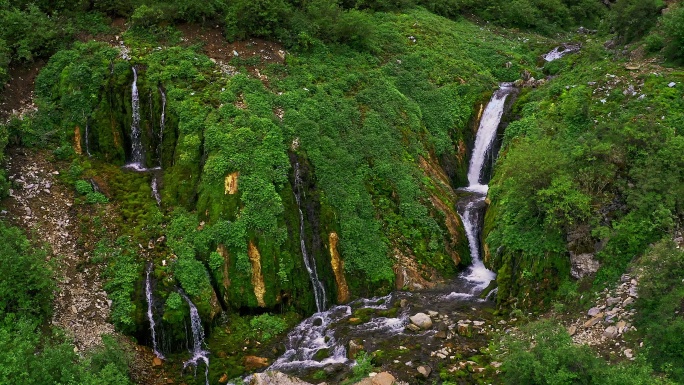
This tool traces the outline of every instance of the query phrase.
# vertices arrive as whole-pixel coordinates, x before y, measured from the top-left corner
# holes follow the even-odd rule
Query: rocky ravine
[[[61,184],[57,180],[59,173],[54,163],[48,161],[44,153],[30,153],[20,149],[11,151],[7,164],[9,178],[13,185],[6,205],[12,218],[32,236],[35,242],[48,244],[52,251],[47,258],[54,261],[58,290],[55,297],[54,310],[52,324],[69,332],[73,339],[77,350],[86,350],[101,343],[101,334],[114,334],[114,326],[108,321],[111,303],[102,287],[99,269],[86,265],[87,258],[77,245],[78,234],[76,212],[73,206],[74,194],[72,190]]]

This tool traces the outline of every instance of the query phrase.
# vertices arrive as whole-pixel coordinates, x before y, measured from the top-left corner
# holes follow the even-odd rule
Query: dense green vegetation
[[[682,73],[676,70],[649,73],[625,69],[625,63],[603,60],[608,53],[588,43],[580,54],[564,59],[565,68],[549,86],[524,94],[518,101],[518,120],[509,125],[504,138],[504,149],[490,191],[493,208],[488,214],[488,235],[486,241],[496,253],[492,255],[493,266],[499,269],[499,301],[505,301],[512,297],[525,298],[529,305],[542,298],[535,295],[533,287],[557,288],[558,280],[568,276],[570,266],[566,252],[595,253],[602,265],[597,277],[597,283],[611,283],[622,273],[629,262],[646,250],[647,246],[681,226],[684,209],[684,164],[680,155],[684,147],[682,104],[684,92]]]
[[[0,286],[0,348],[4,352],[0,358],[0,384],[43,384],[48,383],[101,385],[108,384],[125,385],[130,383],[128,376],[128,358],[115,341],[110,338],[104,338],[104,346],[84,357],[79,356],[68,339],[58,330],[46,330],[43,325],[49,320],[51,313],[54,284],[50,267],[45,260],[45,250],[33,248],[20,230],[0,220],[0,267],[4,274]]]
[[[674,65],[684,60],[684,6],[657,1],[619,0],[608,6],[598,0],[510,1],[438,0],[174,1],[134,0],[61,2],[0,0],[0,88],[8,80],[9,69],[45,60],[36,84],[37,113],[0,125],[0,162],[7,144],[47,148],[68,167],[59,178],[76,192],[84,227],[107,219],[116,233],[98,227],[95,242],[84,244],[94,263],[105,266],[103,277],[112,306],[111,321],[120,332],[138,336],[147,334],[142,286],[146,262],[151,264],[162,327],[172,351],[182,350],[189,308],[179,293],[181,288],[196,305],[208,332],[210,349],[218,352],[209,378],[244,374],[242,357],[281,335],[300,317],[316,309],[302,258],[300,235],[315,259],[330,300],[343,290],[335,284],[329,234],[335,234],[352,298],[384,293],[394,288],[401,257],[417,262],[419,275],[450,278],[471,261],[463,230],[453,208],[457,197],[451,188],[463,185],[478,107],[501,81],[516,81],[525,70],[537,78],[553,75],[543,86],[523,89],[511,111],[491,185],[484,238],[489,266],[498,273],[498,304],[502,310],[546,306],[554,299],[578,299],[578,283],[571,279],[568,253],[593,253],[602,265],[597,274],[582,281],[583,287],[612,285],[634,259],[648,252],[641,262],[646,272],[639,306],[647,360],[607,368],[588,348],[573,346],[567,333],[549,323],[530,324],[517,339],[503,339],[504,383],[653,383],[652,369],[683,382],[681,344],[681,253],[665,242],[648,248],[682,228],[684,209],[684,71],[628,60],[622,45]],[[8,279],[0,282],[0,344],[9,354],[0,361],[0,383],[42,383],[127,384],[127,357],[109,339],[102,350],[77,357],[66,338],[47,327],[54,284],[41,247],[32,247],[19,230],[0,222],[0,260]],[[187,44],[176,25],[188,22],[221,30],[227,42],[258,37],[278,41],[283,57],[265,60],[240,54],[219,63],[198,45]],[[130,160],[133,66],[137,69],[145,166],[157,168],[162,204],[156,205],[150,184],[153,174],[121,169]],[[559,35],[582,43],[582,52],[551,63],[540,63],[539,55],[553,48]],[[116,48],[90,38],[115,32],[129,50],[127,58]],[[295,166],[301,178],[301,208],[295,199]],[[372,366],[366,355],[354,374],[362,377]],[[125,18],[127,30],[114,32],[112,18]],[[12,187],[0,170],[0,198]],[[597,34],[567,34],[580,26],[598,30]],[[162,107],[166,115],[164,137],[159,134]],[[299,208],[305,220],[301,235]]]
[[[503,360],[501,380],[505,384],[528,384],[532,385],[555,384],[623,384],[627,385],[666,384],[671,382],[652,375],[652,371],[647,363],[640,361],[628,364],[608,365],[595,354],[589,346],[573,344],[570,336],[564,328],[547,320],[530,323],[512,335],[505,336],[495,348],[498,352],[498,358]]]

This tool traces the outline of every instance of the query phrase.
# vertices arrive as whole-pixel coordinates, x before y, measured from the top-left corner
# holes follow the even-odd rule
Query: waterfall
[[[477,134],[470,162],[468,173],[469,186],[465,190],[474,193],[458,201],[457,208],[465,229],[473,262],[463,278],[474,285],[470,293],[474,295],[485,289],[490,282],[496,278],[496,274],[485,267],[481,257],[480,244],[480,237],[482,221],[482,215],[486,206],[485,201],[488,189],[483,172],[487,156],[494,158],[495,154],[491,154],[494,140],[501,120],[507,96],[513,92],[515,88],[510,83],[502,83],[499,89],[493,94],[482,115]]]
[[[162,167],[163,137],[164,130],[165,126],[165,117],[166,99],[166,95],[162,87],[160,85],[159,90],[161,96],[162,104],[162,108],[160,122],[160,130],[158,136],[159,142],[157,148],[158,164],[159,169]]]
[[[150,324],[150,328],[152,339],[153,351],[156,356],[161,359],[164,359],[164,357],[158,348],[155,326],[156,326],[154,319],[153,310],[153,298],[152,291],[151,280],[150,276],[153,269],[153,263],[149,263],[147,267],[146,272],[146,277],[145,290],[147,302],[147,316]]]
[[[135,169],[140,170],[144,169],[143,160],[143,152],[141,136],[140,121],[140,105],[137,84],[137,71],[135,67],[132,67],[134,78],[132,85],[132,112],[131,135],[131,161],[128,166]]]
[[[152,194],[153,197],[156,201],[159,207],[161,204],[161,197],[158,190],[158,173],[157,171],[153,171],[151,182],[151,186]]]
[[[483,112],[477,133],[475,143],[471,157],[468,173],[468,177],[469,185],[467,190],[483,194],[486,194],[489,186],[481,184],[482,175],[485,162],[490,151],[502,116],[506,98],[514,89],[510,83],[502,83],[500,89],[495,92]]]
[[[191,365],[195,367],[195,373],[200,361],[205,363],[205,379],[206,385],[209,385],[208,377],[209,365],[208,351],[203,349],[204,341],[204,332],[201,319],[196,307],[182,290],[178,291],[188,304],[190,309],[191,323],[191,328],[193,340],[192,358],[184,362],[183,369],[184,369]]]
[[[90,151],[89,150],[89,119],[86,119],[85,132],[85,143],[86,153],[89,158],[91,155]]]
[[[374,317],[364,324],[349,326],[348,320],[355,310],[366,309],[373,309],[381,311],[391,309],[400,298],[395,293],[386,296],[367,299],[358,299],[346,305],[336,305],[325,311],[319,312],[304,320],[289,333],[285,343],[286,351],[266,370],[295,371],[310,368],[321,368],[333,364],[344,364],[353,365],[354,361],[348,358],[346,346],[351,338],[360,338],[383,337],[388,338],[402,334],[408,322],[409,308],[404,309],[396,318],[380,317]],[[315,360],[317,353],[323,350],[327,351],[330,355],[319,361]],[[341,324],[348,329],[343,333],[338,334],[336,330]],[[410,296],[410,293],[403,293],[404,297]]]
[[[299,212],[300,222],[300,245],[305,266],[307,270],[313,287],[313,291],[317,309],[317,312],[321,312],[325,310],[326,306],[326,295],[324,287],[318,277],[315,261],[314,257],[307,252],[305,241],[304,215],[301,207],[302,189],[302,181],[301,179],[299,163],[295,161],[294,170],[294,193]]]

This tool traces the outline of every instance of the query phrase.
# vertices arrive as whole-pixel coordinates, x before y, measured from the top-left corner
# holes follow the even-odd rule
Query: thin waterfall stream
[[[150,324],[150,330],[152,339],[153,349],[154,354],[160,359],[164,359],[163,355],[160,351],[158,347],[157,337],[155,328],[156,324],[154,318],[153,305],[154,307],[154,300],[152,291],[151,278],[151,274],[153,270],[153,264],[149,263],[146,270],[146,274],[145,289],[147,304],[147,314],[148,320]]]
[[[300,246],[305,266],[307,270],[312,284],[314,296],[316,304],[317,312],[323,312],[326,308],[326,293],[323,285],[318,276],[315,260],[313,256],[307,252],[305,240],[305,223],[302,208],[302,182],[299,163],[295,161],[294,170],[294,193],[299,213],[300,223]]]
[[[131,160],[127,167],[137,170],[144,170],[143,157],[142,135],[140,125],[140,103],[137,83],[138,77],[136,68],[133,65],[132,70],[134,75],[134,79],[132,85],[132,112],[131,135]]]
[[[183,369],[185,369],[189,366],[195,366],[195,374],[200,362],[204,362],[205,366],[205,379],[206,385],[209,385],[208,375],[209,369],[209,357],[208,359],[209,352],[204,349],[204,340],[205,336],[201,318],[196,307],[183,291],[179,289],[179,293],[189,305],[191,320],[191,329],[193,340],[192,358],[184,362]]]

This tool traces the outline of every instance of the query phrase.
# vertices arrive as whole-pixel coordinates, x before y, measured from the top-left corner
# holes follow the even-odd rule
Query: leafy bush
[[[672,4],[670,10],[662,18],[663,31],[665,36],[666,44],[666,54],[672,59],[680,62],[684,61],[684,6],[680,4]]]
[[[275,336],[287,330],[287,322],[280,317],[265,313],[261,315],[256,316],[250,320],[250,325],[254,334],[256,339],[262,343],[267,342]]]
[[[680,347],[684,346],[684,287],[682,283],[684,279],[684,251],[677,249],[674,243],[670,241],[660,241],[639,263],[642,273],[639,283],[639,297],[636,303],[638,317],[636,322],[639,330],[643,330],[647,356],[655,368],[668,374],[674,380],[684,383],[684,350]]]
[[[142,268],[142,264],[137,261],[135,250],[129,243],[129,239],[125,237],[120,237],[115,244],[102,240],[96,247],[95,253],[101,255],[102,260],[107,261],[107,267],[104,275],[106,280],[104,287],[112,301],[111,319],[118,330],[129,333],[135,330],[136,326],[136,321],[135,317],[136,307],[133,296],[138,282],[141,278]]]
[[[87,181],[83,180],[79,180],[75,182],[75,188],[78,194],[82,195],[86,195],[93,192],[93,188],[91,184]]]
[[[548,320],[531,323],[523,327],[517,332],[506,335],[496,348],[500,351],[501,366],[503,383],[514,385],[520,384],[539,385],[578,384],[599,385],[610,384],[639,385],[668,383],[654,375],[649,366],[641,360],[621,365],[609,365],[595,355],[588,345],[575,345],[566,330],[560,325]]]
[[[101,204],[108,203],[109,201],[107,197],[103,194],[99,192],[91,192],[86,195],[86,203],[91,204]]]
[[[661,0],[618,0],[611,10],[610,20],[610,24],[617,34],[622,43],[629,43],[645,35],[649,30],[655,26],[657,19],[664,4]]]
[[[52,296],[54,288],[54,284],[51,271],[45,263],[45,256],[39,248],[32,247],[22,232],[17,228],[11,227],[0,221],[0,247],[0,269],[3,273],[3,278],[0,282],[0,319],[9,313],[41,319],[48,316],[51,312]]]

